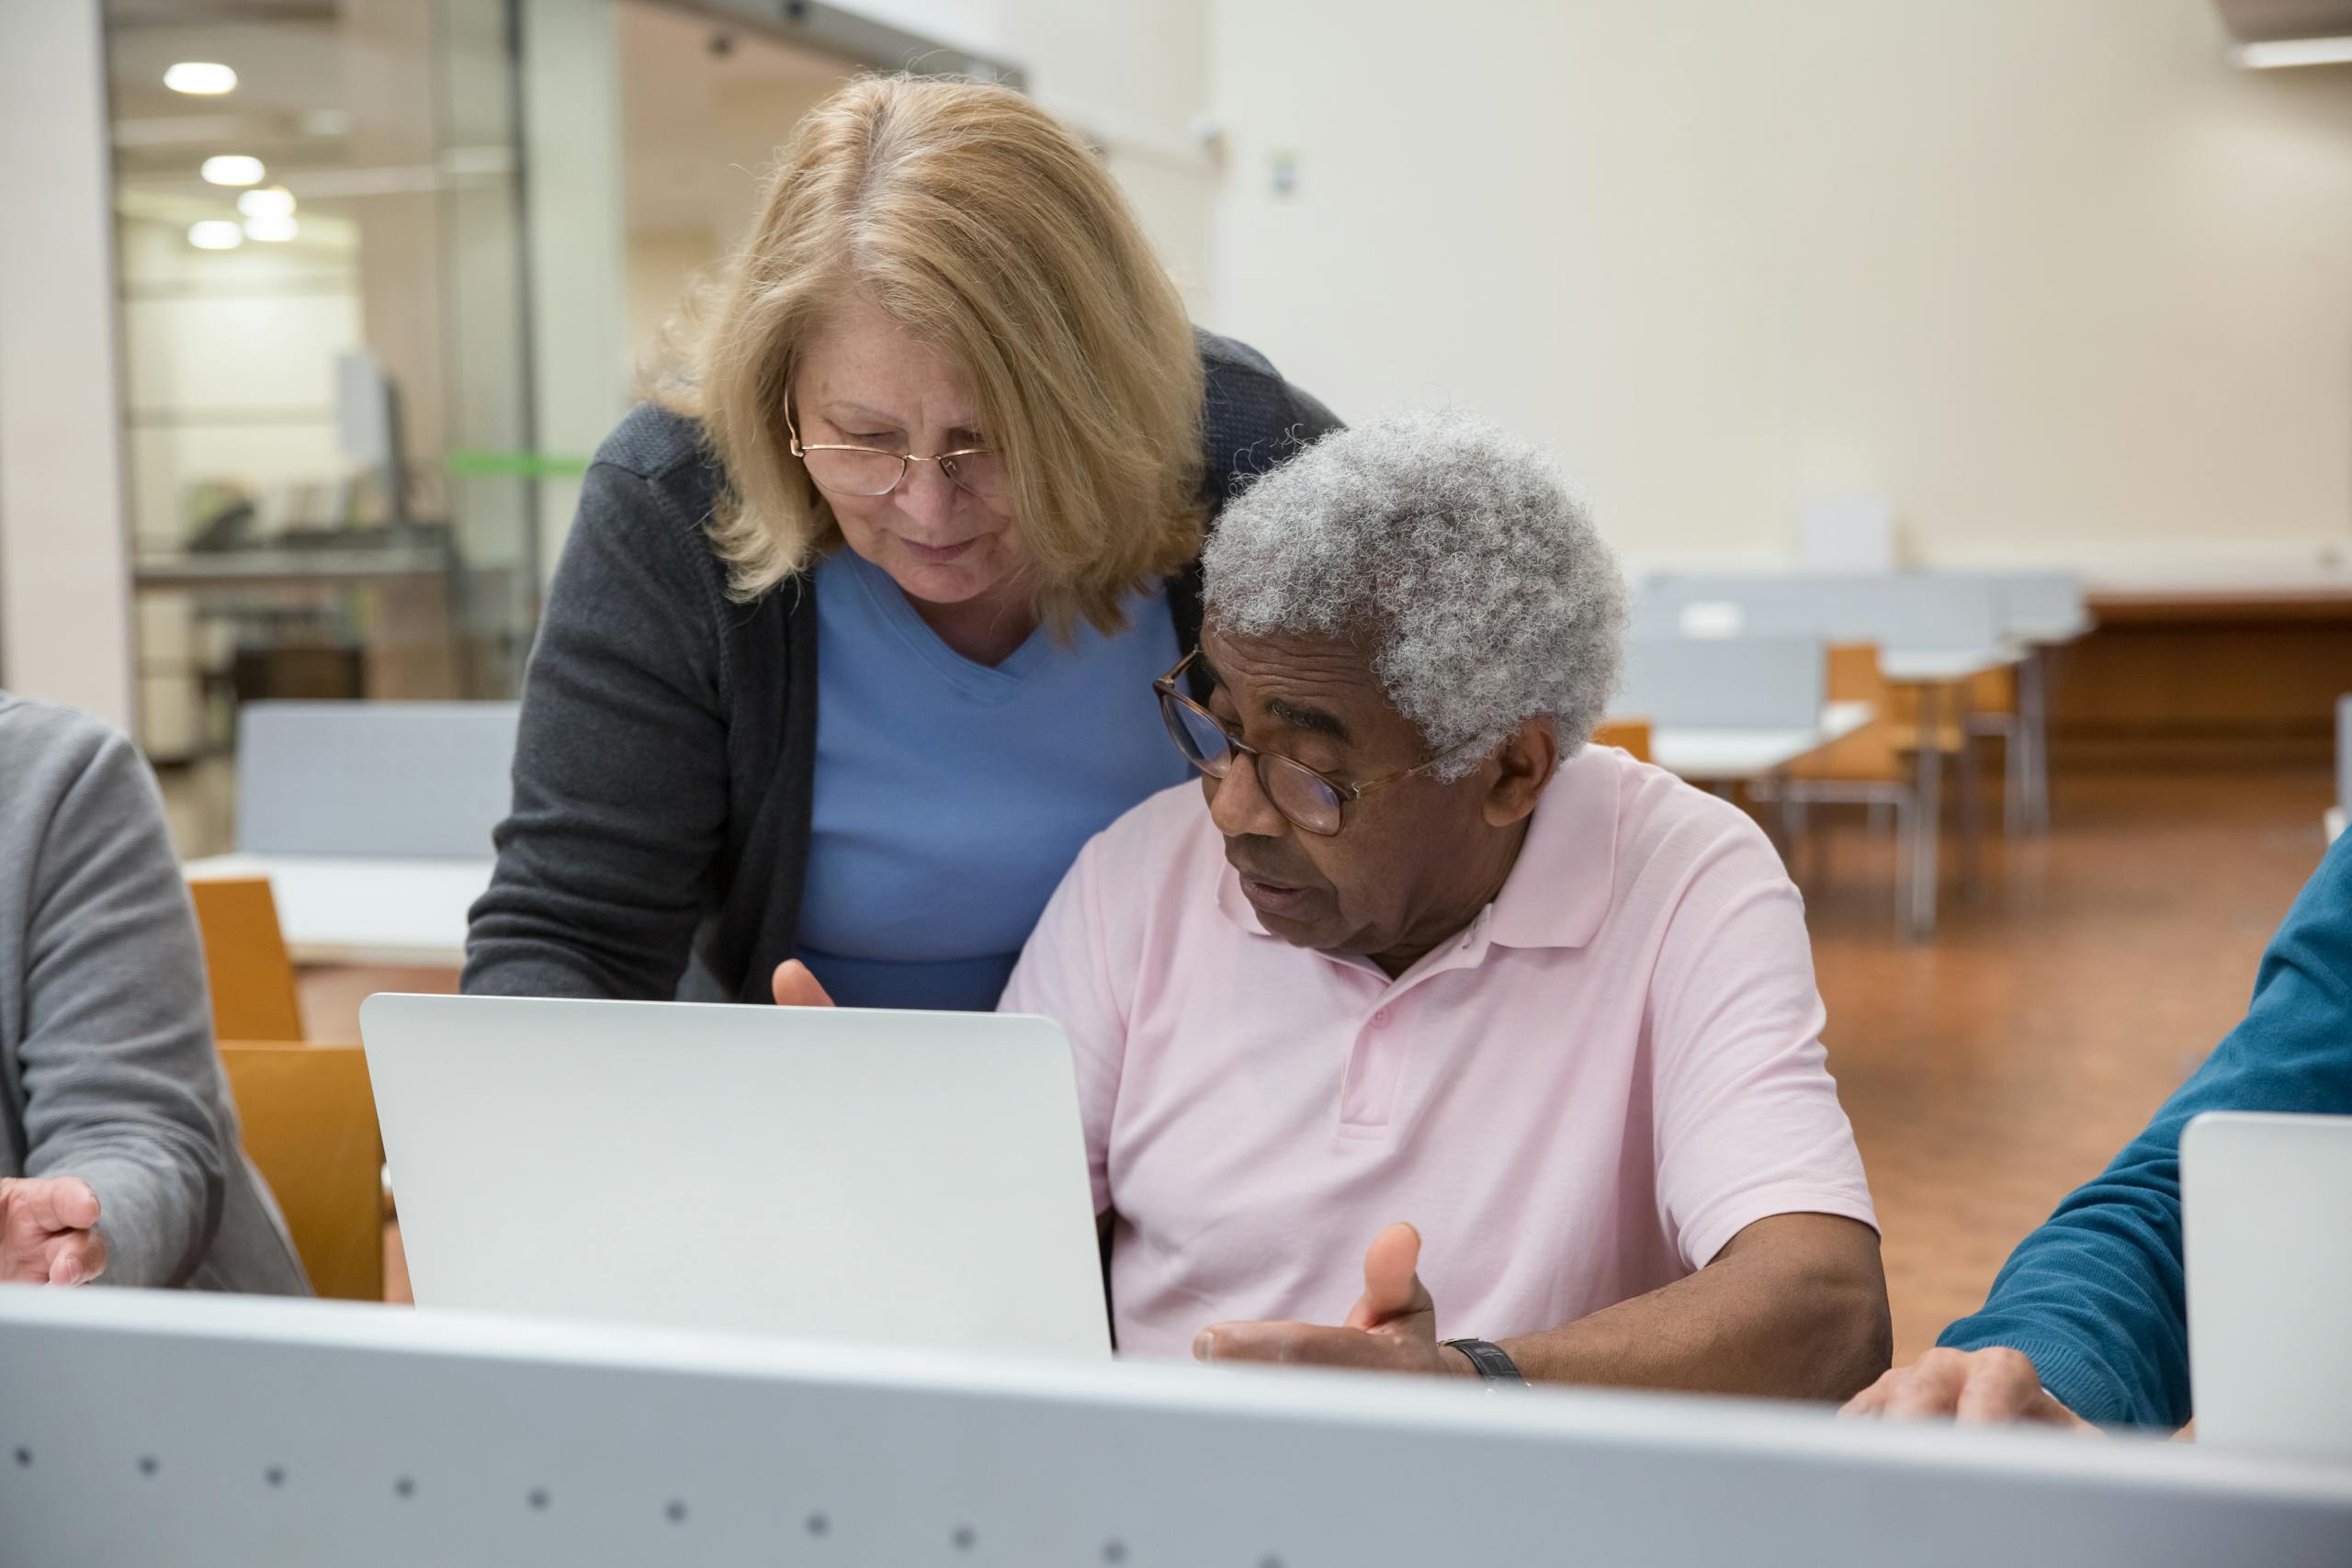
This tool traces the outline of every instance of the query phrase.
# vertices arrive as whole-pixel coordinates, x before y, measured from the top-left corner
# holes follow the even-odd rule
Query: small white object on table
[[[269,882],[289,955],[297,964],[368,964],[458,967],[463,962],[470,904],[489,886],[494,863],[489,857],[474,860],[238,853],[188,862],[182,868],[190,880],[265,876]]]

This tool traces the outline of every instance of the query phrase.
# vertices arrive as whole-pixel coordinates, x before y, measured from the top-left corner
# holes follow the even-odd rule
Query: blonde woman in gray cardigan
[[[212,1041],[207,989],[192,906],[165,833],[160,796],[146,765],[125,739],[89,716],[0,694],[0,1283],[113,1284],[308,1294],[307,1281],[271,1196],[239,1150],[236,1123]]]

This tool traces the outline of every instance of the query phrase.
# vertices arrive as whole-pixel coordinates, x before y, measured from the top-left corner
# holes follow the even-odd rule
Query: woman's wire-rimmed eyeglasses
[[[1409,768],[1351,784],[1340,783],[1292,758],[1249,746],[1205,707],[1181,693],[1177,682],[1201,655],[1197,647],[1153,683],[1169,733],[1182,754],[1204,775],[1220,780],[1227,775],[1237,756],[1253,758],[1259,785],[1283,818],[1303,831],[1323,837],[1337,835],[1344,825],[1346,806],[1384,786],[1426,772],[1451,758],[1450,751]]]
[[[901,454],[865,446],[803,443],[790,408],[785,412],[792,454],[802,461],[813,482],[824,491],[873,498],[889,494],[902,483],[915,462],[938,463],[943,474],[958,488],[984,502],[1001,498],[1009,487],[1009,476],[1001,453],[992,448],[972,447],[934,455]]]

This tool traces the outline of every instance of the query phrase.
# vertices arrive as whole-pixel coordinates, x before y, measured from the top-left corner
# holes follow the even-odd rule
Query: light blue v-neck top
[[[960,657],[938,638],[885,572],[843,548],[816,569],[819,715],[809,846],[797,953],[842,1006],[990,1010],[1047,900],[1086,840],[1146,796],[1191,774],[1165,732],[1149,682],[1177,661],[1176,635],[1164,600],[1140,592],[1126,604],[1127,628],[1109,638],[1085,626],[1068,649],[1041,628],[993,669]]]

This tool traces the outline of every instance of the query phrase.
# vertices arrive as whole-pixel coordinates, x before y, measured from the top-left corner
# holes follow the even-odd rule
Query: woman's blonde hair
[[[1200,550],[1203,370],[1184,308],[1114,183],[1088,148],[1023,96],[1001,87],[895,75],[855,79],[808,113],[768,177],[758,222],[699,306],[699,323],[650,389],[656,401],[700,422],[728,476],[710,529],[738,598],[753,599],[808,566],[841,538],[832,513],[788,447],[786,407],[802,351],[837,307],[859,294],[970,375],[986,438],[1007,457],[1014,525],[1028,555],[1041,619],[1066,637],[1081,619],[1106,632],[1121,626],[1120,601],[1139,583],[1175,572]]]

